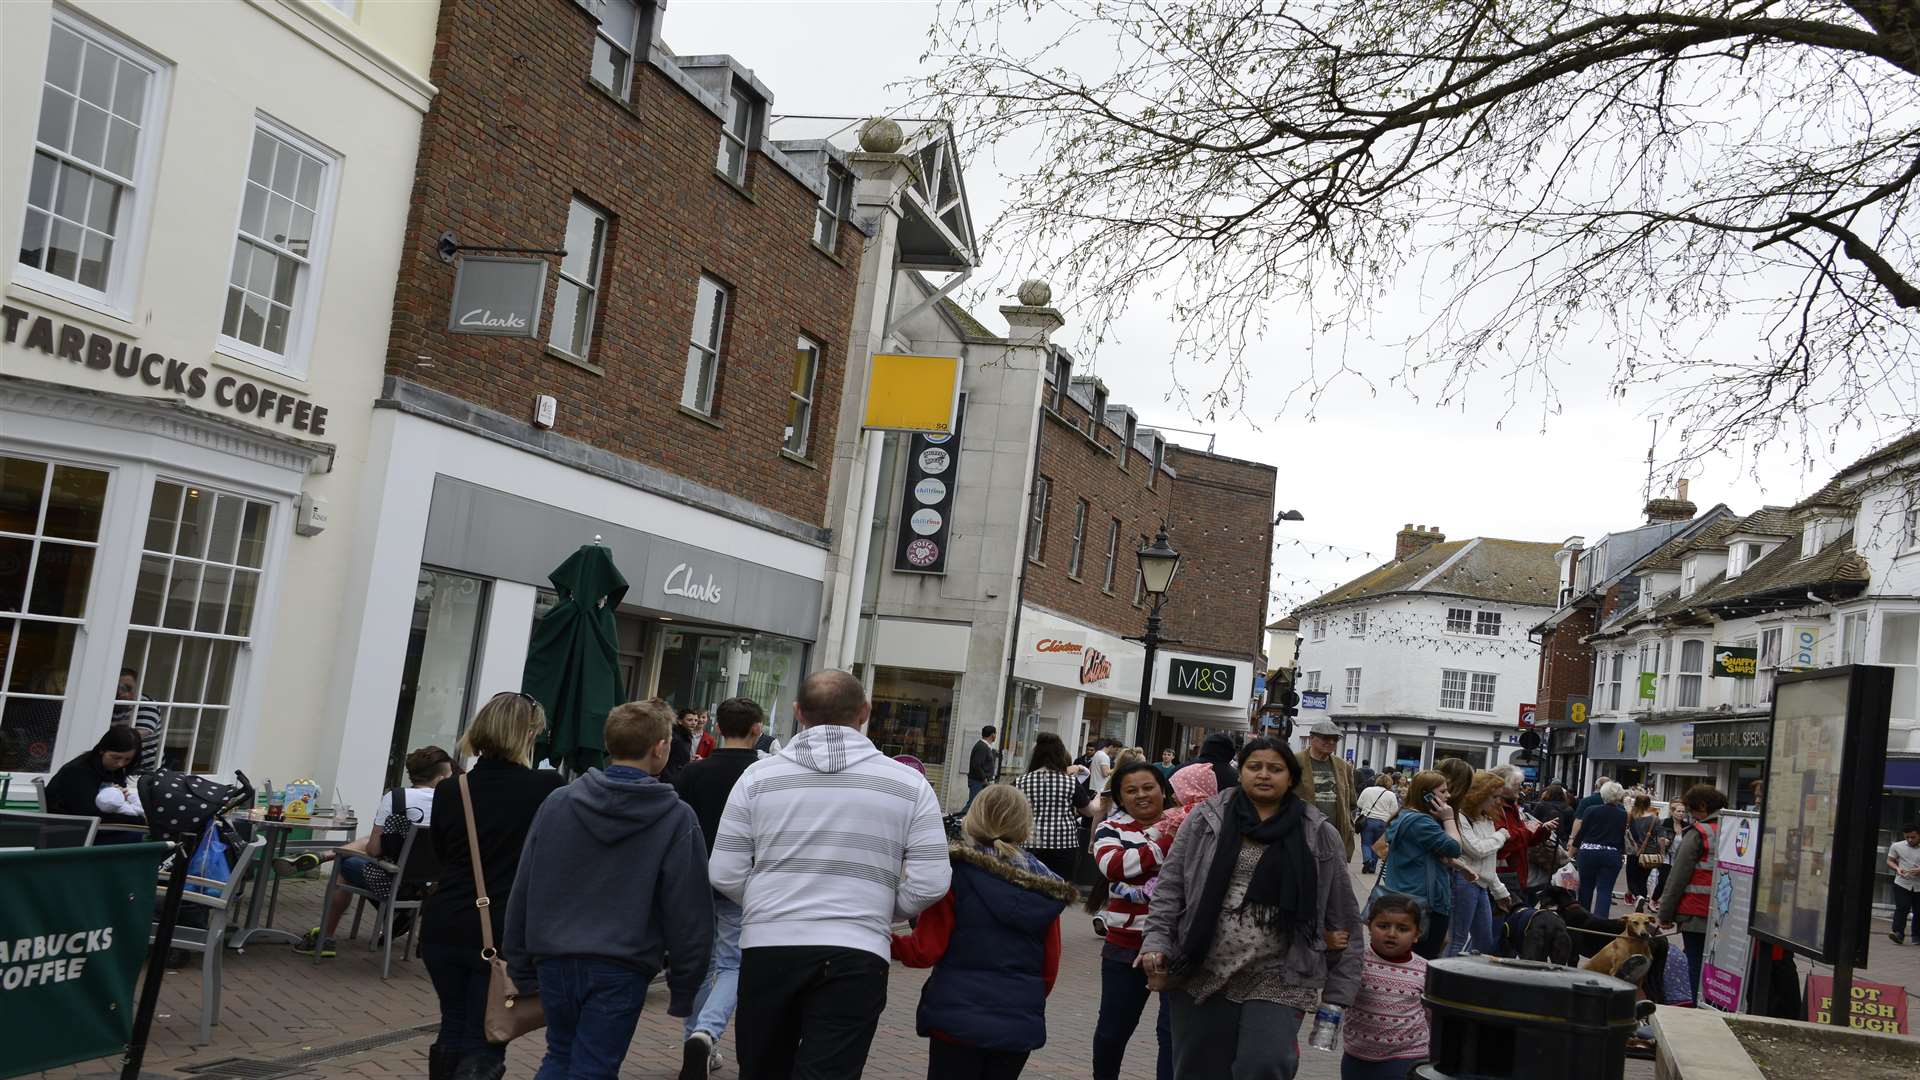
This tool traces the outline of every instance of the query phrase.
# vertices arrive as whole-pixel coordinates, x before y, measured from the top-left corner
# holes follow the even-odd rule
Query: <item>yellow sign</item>
[[[1573,724],[1584,724],[1587,720],[1588,706],[1582,702],[1574,702],[1569,709],[1569,718]]]
[[[952,432],[960,385],[961,367],[960,358],[895,354],[876,354],[872,358],[863,427],[872,430],[947,433]]]

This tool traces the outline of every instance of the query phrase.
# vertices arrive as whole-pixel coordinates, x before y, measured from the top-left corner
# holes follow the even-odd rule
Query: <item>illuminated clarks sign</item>
[[[662,586],[662,593],[712,604],[719,604],[723,597],[723,590],[711,573],[707,575],[704,584],[695,582],[691,565],[679,562],[667,575]]]

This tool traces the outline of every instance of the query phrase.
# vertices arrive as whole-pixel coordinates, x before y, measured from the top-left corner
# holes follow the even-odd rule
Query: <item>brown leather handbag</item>
[[[483,947],[481,957],[490,967],[486,1007],[483,1022],[483,1034],[491,1043],[502,1044],[547,1025],[538,993],[524,993],[519,990],[508,973],[507,963],[495,946],[489,909],[491,903],[484,877],[468,776],[463,772],[458,778],[474,880]]]

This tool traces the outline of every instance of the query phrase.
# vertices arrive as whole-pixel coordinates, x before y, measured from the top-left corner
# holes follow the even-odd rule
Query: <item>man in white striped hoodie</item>
[[[951,866],[937,798],[920,773],[880,753],[862,732],[871,710],[860,681],[843,671],[817,671],[802,682],[793,710],[801,730],[778,754],[749,766],[731,790],[710,858],[709,875],[713,888],[743,906],[736,1040],[741,1080],[840,1080],[861,1075],[885,1000],[892,924],[920,913],[943,897],[950,886]]]

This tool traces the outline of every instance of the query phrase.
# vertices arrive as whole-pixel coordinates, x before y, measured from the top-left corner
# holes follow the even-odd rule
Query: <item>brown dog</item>
[[[1633,965],[1642,976],[1652,961],[1651,942],[1657,933],[1655,916],[1635,911],[1622,917],[1623,928],[1620,934],[1582,965],[1583,969],[1621,976],[1633,957],[1646,957]],[[1639,977],[1632,977],[1627,980],[1638,985]]]

